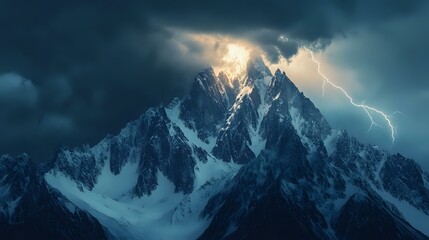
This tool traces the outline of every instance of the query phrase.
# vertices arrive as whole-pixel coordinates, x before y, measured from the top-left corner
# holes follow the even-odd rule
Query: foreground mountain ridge
[[[26,154],[22,154],[16,158],[6,155],[0,157],[0,198],[0,231],[2,239],[106,239],[106,235],[102,227],[98,221],[84,210],[80,209],[56,190],[49,186],[40,175]]]
[[[41,183],[65,199],[64,206],[71,204],[87,215],[95,225],[101,224],[105,232],[100,235],[114,239],[352,239],[378,238],[399,239],[429,239],[429,177],[414,161],[398,154],[393,155],[375,146],[363,144],[342,130],[334,130],[313,103],[301,93],[284,72],[277,70],[273,75],[259,56],[249,60],[244,76],[239,79],[230,80],[225,74],[216,75],[211,67],[196,75],[189,94],[183,98],[173,100],[169,105],[150,108],[137,120],[130,122],[117,136],[108,136],[95,146],[72,149],[65,147],[59,149],[56,155],[40,167],[38,174]],[[3,206],[21,202],[15,198],[1,197]],[[3,181],[2,188],[13,182]],[[12,221],[7,226],[15,226]],[[3,157],[0,166],[5,164]]]

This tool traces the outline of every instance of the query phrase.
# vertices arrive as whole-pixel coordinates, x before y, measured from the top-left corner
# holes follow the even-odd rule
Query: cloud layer
[[[2,34],[0,41],[0,88],[1,120],[0,153],[11,153],[28,152],[39,161],[46,159],[57,145],[64,144],[73,146],[88,142],[94,143],[107,133],[114,133],[127,122],[135,118],[149,107],[186,93],[193,76],[204,67],[216,64],[216,55],[207,54],[207,45],[195,40],[194,34],[218,34],[247,41],[261,48],[271,62],[277,62],[281,57],[290,58],[296,55],[300,45],[304,44],[322,49],[338,38],[351,36],[356,31],[392,24],[395,31],[411,31],[403,19],[419,16],[424,1],[372,1],[368,0],[326,1],[225,1],[153,1],[74,1],[67,3],[55,1],[18,1],[0,1],[0,27]],[[371,69],[371,64],[359,60],[365,47],[351,41],[354,49],[355,60],[336,58],[337,63],[354,61],[375,74],[383,74],[391,69]],[[405,48],[400,57],[412,59],[414,52]],[[408,42],[401,38],[390,42],[392,48]],[[424,73],[419,67],[408,63],[407,68]],[[389,32],[380,35],[381,41],[389,36]],[[210,48],[215,51],[218,46],[215,42]],[[423,45],[424,41],[416,40],[415,44]],[[418,87],[421,79],[412,83]],[[278,39],[283,34],[288,40]],[[395,83],[401,85],[402,81],[398,78]],[[414,32],[423,39],[419,31]],[[402,24],[395,25],[396,20]],[[386,46],[385,53],[390,50]]]

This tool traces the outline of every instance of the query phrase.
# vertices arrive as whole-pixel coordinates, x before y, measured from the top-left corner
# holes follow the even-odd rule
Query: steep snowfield
[[[160,236],[167,234],[165,230],[168,229],[168,222],[164,221],[163,216],[177,205],[183,197],[183,195],[174,193],[174,187],[166,178],[159,174],[159,186],[150,197],[144,197],[137,199],[123,197],[121,200],[116,200],[95,191],[89,191],[87,188],[80,191],[76,183],[60,173],[56,175],[49,173],[45,177],[46,181],[54,188],[61,189],[62,193],[76,205],[81,208],[86,210],[98,219],[116,237],[120,239],[139,239]],[[100,180],[107,179],[104,175]]]
[[[136,182],[135,167],[131,164],[125,165],[119,175],[112,175],[107,165],[103,169],[102,173],[92,191],[85,188],[81,191],[76,183],[61,173],[47,173],[44,178],[51,186],[59,190],[72,202],[77,206],[88,211],[92,215],[96,217],[117,239],[194,239],[202,233],[208,224],[209,219],[200,219],[199,215],[209,198],[221,190],[226,180],[231,178],[238,169],[238,165],[225,163],[211,157],[206,163],[199,163],[196,168],[196,190],[188,195],[174,192],[175,185],[158,171],[158,188],[149,196],[144,196],[140,198],[131,197],[129,192]]]
[[[271,76],[265,76],[263,79],[259,79],[255,80],[255,84],[259,91],[261,102],[257,110],[258,114],[258,121],[256,127],[257,128],[250,128],[251,145],[249,146],[252,151],[254,152],[255,156],[258,156],[263,149],[265,148],[266,140],[260,134],[262,120],[267,113],[270,107],[270,103],[266,101],[266,95],[267,89],[272,78]],[[265,75],[269,75],[266,72]]]
[[[165,107],[166,113],[171,122],[180,128],[180,129],[184,134],[187,139],[189,144],[192,144],[202,148],[203,149],[207,152],[210,153],[214,146],[216,139],[213,137],[209,138],[208,143],[205,142],[200,139],[196,131],[188,128],[185,125],[182,119],[179,118],[180,112],[180,108],[181,102],[177,99],[175,99],[166,109]]]
[[[381,197],[388,202],[394,205],[400,212],[405,219],[409,224],[423,233],[427,236],[429,236],[429,216],[420,210],[408,203],[409,202],[399,200],[391,195],[391,194],[383,190],[380,190],[375,187],[373,188],[377,193]]]
[[[138,164],[130,162],[126,163],[122,168],[120,173],[118,175],[114,175],[110,170],[110,163],[111,162],[107,161],[103,168],[98,178],[97,182],[92,190],[93,192],[104,196],[113,199],[120,199],[129,196],[130,193],[135,185],[136,185],[138,176],[136,171],[138,168]]]

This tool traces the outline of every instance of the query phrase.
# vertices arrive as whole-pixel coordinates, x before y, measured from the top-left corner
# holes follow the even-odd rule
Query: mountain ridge
[[[379,233],[388,232],[406,239],[429,239],[426,226],[407,214],[411,208],[422,219],[429,220],[429,177],[414,161],[397,154],[393,155],[372,145],[366,145],[349,136],[346,131],[333,129],[321,113],[284,73],[277,69],[273,76],[260,57],[250,58],[242,78],[232,84],[228,76],[221,72],[217,77],[212,68],[205,69],[196,76],[191,90],[186,97],[174,99],[169,105],[150,108],[136,120],[129,123],[115,136],[108,136],[93,147],[61,148],[51,160],[40,167],[40,174],[49,187],[58,191],[73,204],[96,218],[111,238],[122,239],[168,239],[172,237],[179,239],[252,239],[263,237],[282,239],[286,236],[293,239],[362,239],[369,236],[382,237]],[[370,236],[358,235],[369,228]],[[373,209],[364,215],[365,208]],[[289,224],[280,224],[283,220]]]

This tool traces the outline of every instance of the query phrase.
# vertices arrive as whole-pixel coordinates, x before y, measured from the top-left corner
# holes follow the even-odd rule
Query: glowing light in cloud
[[[201,62],[213,67],[215,73],[218,74],[221,72],[225,73],[231,81],[242,76],[243,72],[245,72],[247,63],[250,57],[253,53],[262,54],[261,50],[254,44],[246,40],[225,35],[213,34],[203,34],[189,33],[185,36],[192,42],[197,43],[201,48],[200,56]]]
[[[393,125],[391,119],[393,115],[400,112],[397,111],[390,115],[387,114],[380,110],[370,106],[363,103],[359,104],[357,104],[346,90],[330,81],[321,71],[320,68],[320,64],[315,58],[313,52],[309,49],[305,47],[303,48],[308,51],[310,54],[313,62],[317,64],[317,70],[320,76],[323,78],[322,92],[323,96],[325,92],[325,87],[326,83],[327,83],[344,94],[349,100],[352,105],[359,108],[363,109],[368,116],[371,122],[371,124],[368,130],[369,132],[374,125],[379,126],[374,120],[372,114],[379,114],[386,122],[389,127],[391,135],[392,141],[393,143],[395,139],[395,130]]]
[[[223,70],[231,77],[236,77],[238,76],[245,70],[248,59],[250,54],[248,48],[247,50],[245,46],[233,43],[229,43],[228,45],[227,43],[227,52],[225,56],[221,59],[225,62],[227,67]]]

